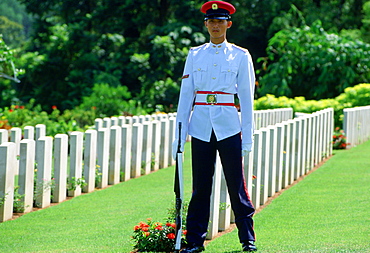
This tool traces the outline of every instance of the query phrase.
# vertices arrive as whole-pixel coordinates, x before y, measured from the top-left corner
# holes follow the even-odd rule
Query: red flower
[[[168,239],[175,239],[175,234],[174,233],[170,233],[166,235]]]
[[[13,112],[13,110],[11,109],[9,109],[9,112]]]
[[[150,234],[149,232],[144,232],[144,234],[147,238]]]
[[[144,222],[140,222],[139,225],[141,228],[145,227],[149,227],[149,225]]]
[[[150,229],[148,227],[142,227],[142,231],[146,232]]]
[[[53,110],[56,110],[57,108],[56,104],[55,106],[54,104],[52,107]]]
[[[163,227],[162,226],[158,226],[154,228],[158,230],[163,230]]]
[[[176,228],[176,224],[174,222],[173,224],[172,222],[171,227]]]
[[[18,109],[20,107],[17,105],[15,105],[15,109]]]
[[[257,178],[254,174],[252,177],[252,179],[256,179]]]
[[[20,109],[24,109],[25,107],[24,106],[20,106]]]
[[[140,230],[140,226],[136,225],[134,228],[135,232],[137,230]]]
[[[183,230],[183,234],[186,235],[187,234],[187,230]]]

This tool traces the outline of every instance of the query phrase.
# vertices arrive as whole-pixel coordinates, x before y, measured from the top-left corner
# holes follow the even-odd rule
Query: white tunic
[[[252,144],[253,125],[253,106],[255,79],[253,64],[251,56],[247,50],[225,41],[221,44],[217,44],[207,43],[195,48],[191,48],[187,57],[184,69],[177,114],[177,127],[179,122],[182,122],[182,132],[181,140],[185,141],[187,134],[204,141],[209,142],[213,128],[218,141],[242,132],[242,144]],[[237,94],[240,103],[241,117],[241,122],[237,110],[234,106],[214,105],[195,105],[192,113],[191,113],[195,96],[197,91],[219,91],[233,94]],[[176,132],[176,139],[178,139],[178,129]]]

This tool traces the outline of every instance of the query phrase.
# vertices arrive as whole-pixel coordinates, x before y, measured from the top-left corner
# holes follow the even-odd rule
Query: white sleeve
[[[178,122],[182,122],[181,139],[183,141],[185,141],[188,133],[189,120],[195,95],[193,77],[193,63],[192,55],[190,50],[186,60],[182,79],[179,99],[177,112],[176,123],[176,129],[175,138],[178,139]]]
[[[246,52],[240,64],[237,80],[237,84],[238,96],[240,103],[241,117],[242,139],[242,144],[253,144],[253,133],[254,129],[253,112],[254,93],[255,81],[255,76],[253,64],[250,54]]]

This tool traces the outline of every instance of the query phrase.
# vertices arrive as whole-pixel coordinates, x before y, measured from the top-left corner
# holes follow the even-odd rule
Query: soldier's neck
[[[222,37],[218,38],[212,38],[210,39],[213,44],[219,44],[223,43],[226,39],[225,37]]]

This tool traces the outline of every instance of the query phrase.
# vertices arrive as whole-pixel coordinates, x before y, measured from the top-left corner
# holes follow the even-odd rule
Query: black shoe
[[[254,241],[250,241],[246,242],[243,242],[242,245],[243,251],[251,252],[253,251],[257,251],[257,247],[255,246]]]
[[[194,245],[193,246],[189,246],[181,251],[181,253],[194,253],[201,252],[205,250],[204,246],[200,246]]]

